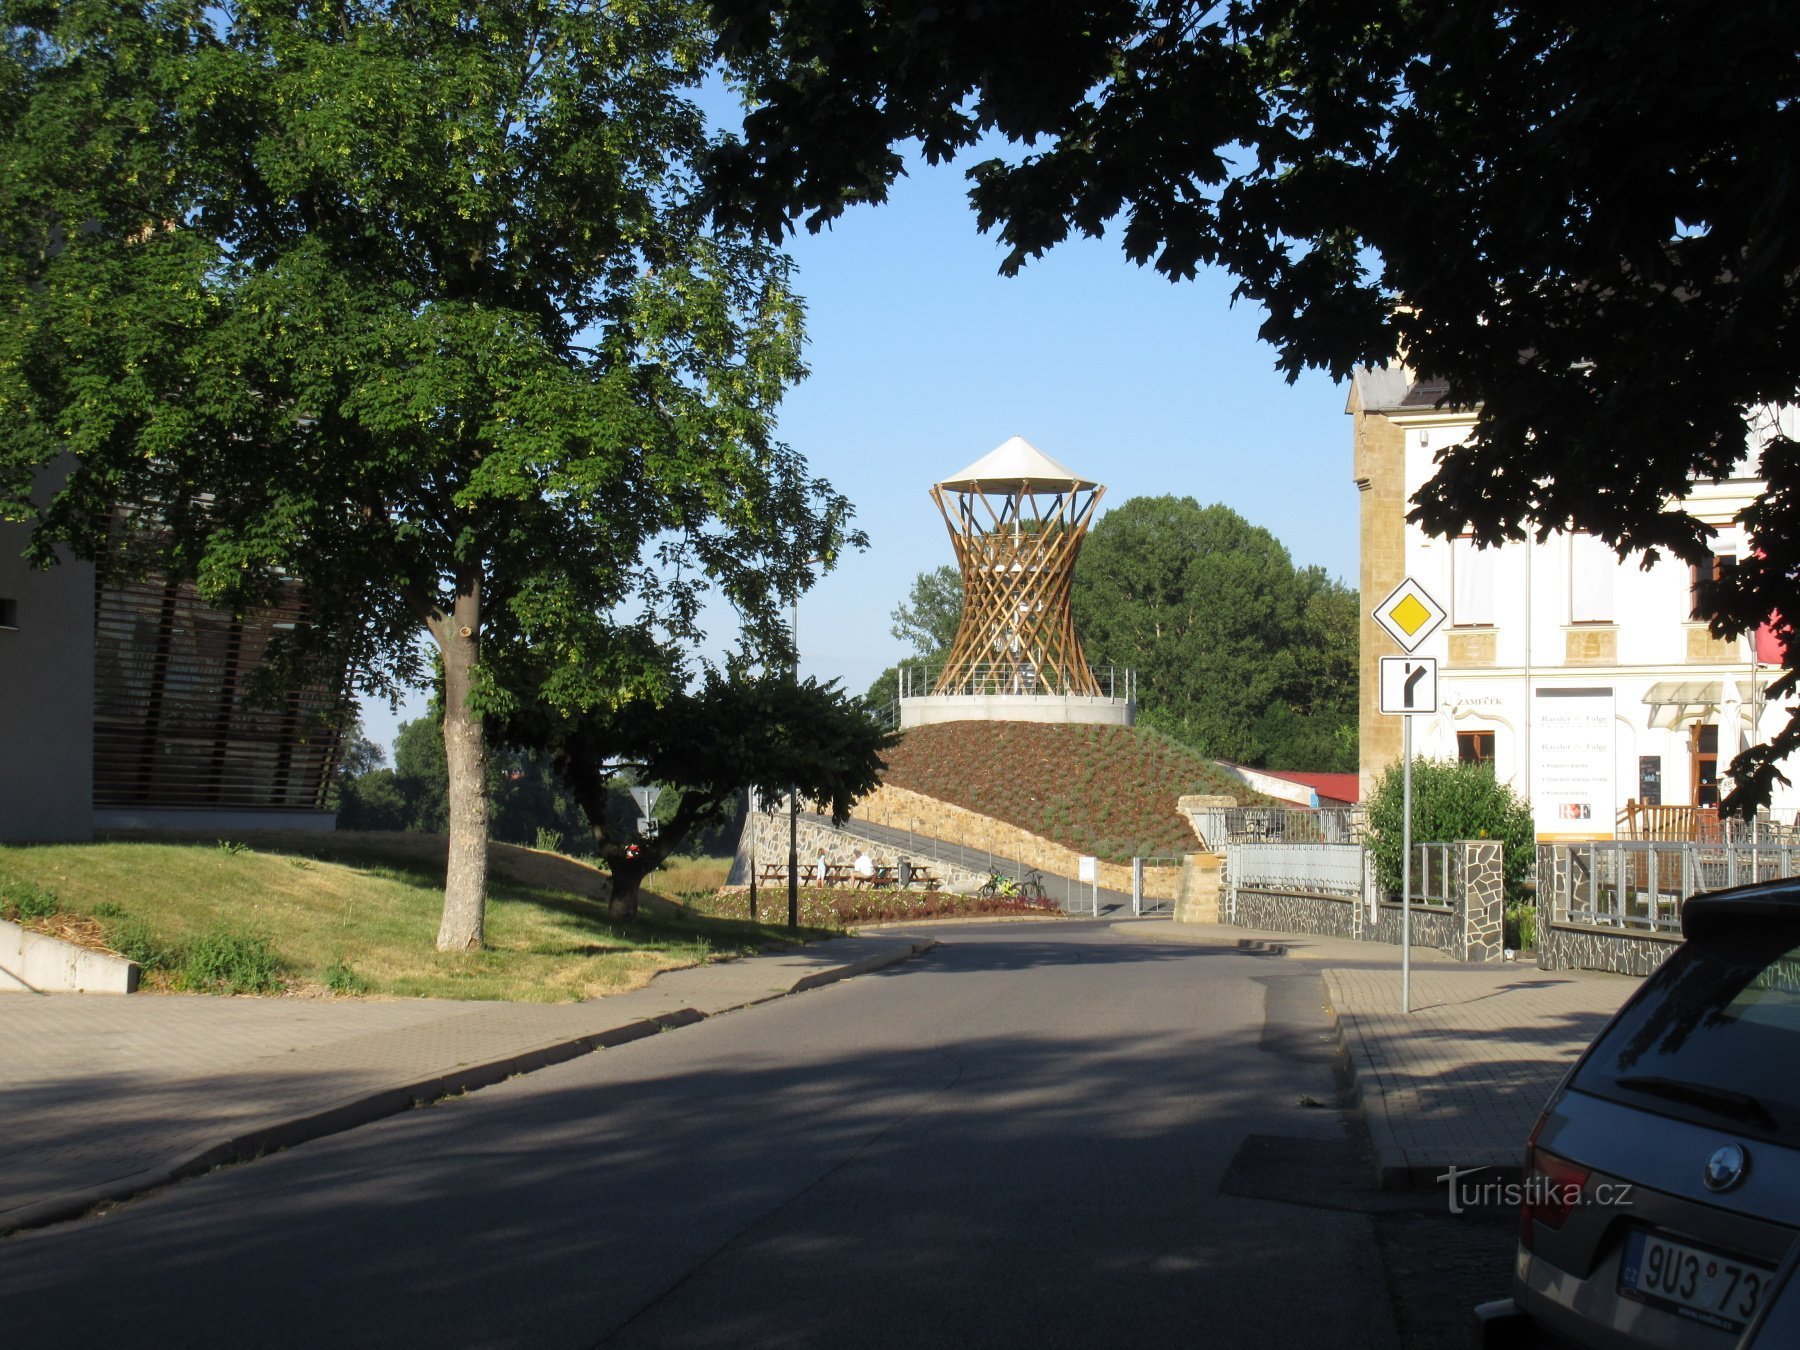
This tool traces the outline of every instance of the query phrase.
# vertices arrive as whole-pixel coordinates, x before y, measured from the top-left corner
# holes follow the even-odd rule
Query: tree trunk
[[[481,596],[479,580],[459,589],[450,616],[441,616],[431,625],[442,655],[445,685],[443,730],[448,774],[448,810],[449,844],[443,914],[436,945],[439,951],[477,950],[483,946],[489,812],[486,785],[486,753],[483,721],[468,705],[469,692],[479,657]]]
[[[637,917],[639,905],[639,889],[642,878],[649,873],[650,868],[615,864],[611,870],[611,891],[609,903],[609,919],[616,922],[630,922]]]

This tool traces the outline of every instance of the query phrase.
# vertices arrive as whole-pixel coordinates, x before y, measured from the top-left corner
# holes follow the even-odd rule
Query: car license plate
[[[1768,1268],[1635,1229],[1628,1234],[1619,1282],[1621,1294],[1689,1319],[1730,1332],[1741,1332],[1755,1314],[1759,1301],[1774,1272]]]

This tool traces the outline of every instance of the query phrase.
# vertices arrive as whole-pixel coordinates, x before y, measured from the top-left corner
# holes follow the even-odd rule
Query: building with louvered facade
[[[333,828],[328,792],[343,726],[344,689],[324,682],[286,692],[271,706],[249,695],[275,634],[306,619],[298,591],[277,608],[236,616],[205,605],[190,585],[158,582],[99,583],[94,566],[66,559],[48,570],[31,569],[21,559],[28,527],[0,524],[0,842],[87,839],[95,829],[142,828],[184,829]]]

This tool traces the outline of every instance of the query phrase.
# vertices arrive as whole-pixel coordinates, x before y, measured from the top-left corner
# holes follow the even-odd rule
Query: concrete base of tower
[[[900,698],[900,727],[904,728],[956,721],[1008,721],[1071,724],[1133,725],[1136,705],[1129,699],[1071,695],[988,694],[984,695],[936,695]]]

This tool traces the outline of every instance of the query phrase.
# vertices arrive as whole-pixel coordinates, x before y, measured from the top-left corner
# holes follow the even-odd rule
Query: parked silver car
[[[1513,1300],[1482,1309],[1486,1344],[1565,1344],[1601,1350],[1653,1347],[1687,1350],[1766,1350],[1788,1325],[1795,1288],[1783,1268],[1800,1239],[1800,882],[1784,880],[1690,899],[1682,917],[1686,940],[1615,1016],[1554,1093],[1528,1140]]]

